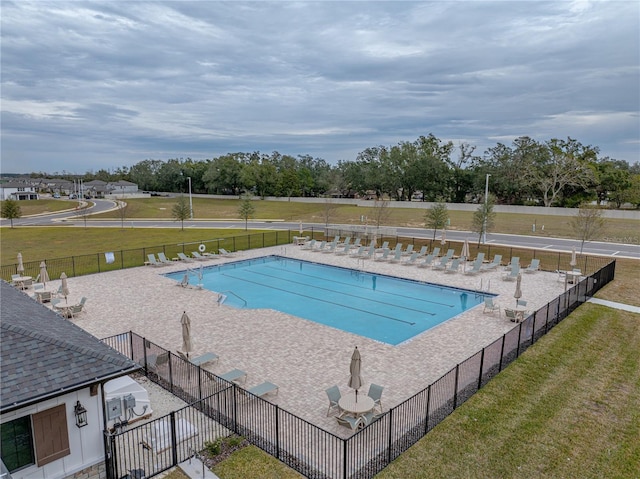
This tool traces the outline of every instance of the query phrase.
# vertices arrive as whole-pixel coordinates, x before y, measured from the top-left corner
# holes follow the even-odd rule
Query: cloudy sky
[[[221,2],[215,1],[1,1],[1,133],[2,173],[40,171],[81,173],[132,165],[145,159],[212,158],[231,152],[270,152],[318,157],[331,162],[354,159],[364,148],[413,140],[431,133],[443,140],[475,145],[479,154],[499,142],[509,144],[518,136],[528,135],[540,141],[569,137],[600,147],[601,155],[634,163],[640,158],[640,3],[636,1],[474,1],[300,1]]]

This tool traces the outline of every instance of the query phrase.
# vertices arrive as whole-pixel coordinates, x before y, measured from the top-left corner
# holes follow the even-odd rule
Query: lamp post
[[[193,215],[192,198],[191,179],[191,177],[188,177],[189,191],[189,195],[190,213],[190,219],[193,219]]]
[[[490,174],[486,174],[485,193],[484,201],[485,205],[485,208],[483,222],[483,244],[487,243],[486,242],[486,238],[487,218],[488,196],[488,187]]]

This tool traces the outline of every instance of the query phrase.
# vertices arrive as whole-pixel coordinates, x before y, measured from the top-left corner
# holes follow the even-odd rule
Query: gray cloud
[[[635,2],[440,1],[436,2],[124,2],[62,2],[2,2],[2,169],[5,173],[37,170],[78,172],[131,165],[147,158],[209,158],[233,151],[279,151],[285,154],[310,154],[332,162],[355,159],[358,152],[370,146],[394,144],[431,133],[444,140],[465,141],[477,146],[477,152],[524,134],[540,140],[571,137],[600,147],[602,154],[635,163],[640,157],[639,3]]]

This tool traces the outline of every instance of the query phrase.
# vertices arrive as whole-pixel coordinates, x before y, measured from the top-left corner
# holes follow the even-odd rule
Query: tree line
[[[144,191],[187,193],[190,182],[192,193],[232,195],[237,196],[247,193],[259,196],[296,197],[350,197],[357,195],[374,199],[441,201],[456,203],[481,203],[486,186],[498,204],[574,207],[590,202],[620,208],[624,203],[640,208],[640,165],[600,156],[598,147],[583,144],[575,139],[552,139],[541,142],[526,136],[515,139],[510,145],[498,143],[478,156],[475,147],[463,142],[457,147],[430,134],[411,141],[404,141],[392,146],[374,146],[361,151],[353,161],[340,161],[333,166],[323,159],[304,155],[295,157],[274,152],[230,153],[216,158],[203,160],[177,159],[162,160],[146,159],[130,167],[121,167],[113,171],[101,170],[83,175],[86,182],[95,179],[106,181],[126,180],[135,183]],[[52,176],[70,179],[78,177],[64,173]],[[30,176],[44,176],[41,172]]]

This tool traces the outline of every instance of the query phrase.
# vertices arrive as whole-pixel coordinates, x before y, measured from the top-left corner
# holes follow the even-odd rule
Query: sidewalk
[[[618,309],[634,313],[640,314],[640,307],[625,304],[596,298],[589,298],[588,302],[605,306],[616,309]]]

